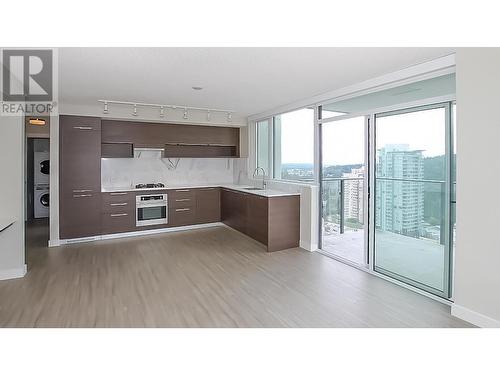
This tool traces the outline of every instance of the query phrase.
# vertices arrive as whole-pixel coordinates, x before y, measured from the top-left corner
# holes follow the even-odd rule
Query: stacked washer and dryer
[[[50,165],[48,140],[40,139],[36,139],[34,143],[34,218],[43,218],[49,216],[49,187]]]

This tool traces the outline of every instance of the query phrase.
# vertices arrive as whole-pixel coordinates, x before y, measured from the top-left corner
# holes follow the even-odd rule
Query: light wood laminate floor
[[[0,281],[0,326],[5,327],[467,327],[471,325],[451,316],[447,306],[319,254],[297,249],[268,253],[259,244],[228,228],[220,227],[132,238],[71,245],[48,249],[46,245],[47,228],[38,223],[28,228],[28,273],[23,279]]]

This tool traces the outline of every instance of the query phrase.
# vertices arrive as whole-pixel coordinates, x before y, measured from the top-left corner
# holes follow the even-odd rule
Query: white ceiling
[[[207,107],[235,110],[238,116],[246,116],[261,112],[305,98],[340,88],[409,66],[455,52],[453,48],[60,48],[59,53],[59,100],[72,105],[96,105],[98,99],[116,100]],[[194,91],[191,86],[202,86],[204,90]]]

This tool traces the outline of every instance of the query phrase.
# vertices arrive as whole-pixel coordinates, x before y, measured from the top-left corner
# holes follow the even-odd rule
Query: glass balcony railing
[[[341,178],[324,178],[322,181],[322,194],[323,232],[325,235],[334,234],[342,234],[348,231],[356,231],[362,229],[364,224],[364,177],[343,177]]]

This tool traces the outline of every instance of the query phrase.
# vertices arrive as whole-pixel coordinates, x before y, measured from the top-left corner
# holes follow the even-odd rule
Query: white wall
[[[24,183],[23,179],[24,163],[24,117],[0,117],[0,151],[1,159],[0,174],[1,178],[0,191],[0,217],[3,221],[7,219],[14,219],[15,223],[11,227],[0,233],[0,280],[9,278],[22,277],[26,273],[25,258],[24,211]]]
[[[500,79],[500,48],[476,48],[472,49],[459,49],[456,56],[457,136],[457,241],[456,245],[454,298],[455,304],[452,308],[452,314],[482,326],[493,326],[500,327],[500,246],[499,227],[500,201],[497,197],[500,184],[499,150],[500,134],[500,118],[498,114]]]

